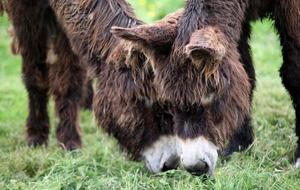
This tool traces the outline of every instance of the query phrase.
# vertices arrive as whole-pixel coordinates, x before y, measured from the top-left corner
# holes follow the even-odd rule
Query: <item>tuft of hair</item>
[[[12,54],[17,55],[20,53],[20,49],[19,42],[16,36],[14,28],[12,25],[10,25],[7,31],[8,31],[8,33],[11,38],[11,50]]]
[[[179,24],[178,33],[172,48],[172,56],[175,60],[180,58],[184,54],[185,46],[188,43],[193,32],[201,28],[204,24],[207,16],[205,10],[203,9],[204,5],[203,0],[190,0],[186,3],[183,15],[179,21]],[[198,18],[203,18],[199,20]]]
[[[201,73],[204,77],[207,83],[210,78],[215,84],[213,85],[218,85],[219,81],[219,67],[223,60],[226,55],[226,50],[228,47],[228,41],[226,37],[218,27],[208,26],[208,27],[195,31],[192,35],[189,43],[186,47],[186,53],[188,57],[192,60],[192,64],[197,68],[201,70]]]

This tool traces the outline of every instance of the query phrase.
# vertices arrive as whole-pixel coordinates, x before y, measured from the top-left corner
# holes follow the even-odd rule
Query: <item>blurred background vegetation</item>
[[[143,21],[148,22],[152,22],[163,17],[167,14],[183,6],[184,2],[184,0],[130,0],[130,1],[135,8],[137,14]]]

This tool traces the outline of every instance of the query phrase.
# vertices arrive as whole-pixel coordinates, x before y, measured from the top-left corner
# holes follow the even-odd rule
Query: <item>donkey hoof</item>
[[[75,140],[77,141],[72,141],[64,142],[66,143],[60,142],[59,144],[63,149],[67,151],[71,151],[76,150],[81,148],[81,141],[79,140]]]
[[[48,138],[43,135],[31,135],[27,137],[27,142],[28,146],[32,147],[43,146],[47,146],[48,144]]]
[[[78,125],[76,128],[76,126],[72,124],[62,125],[62,123],[60,123],[57,129],[56,133],[56,137],[57,141],[62,148],[67,151],[71,151],[82,148],[81,147],[81,142],[80,129]]]

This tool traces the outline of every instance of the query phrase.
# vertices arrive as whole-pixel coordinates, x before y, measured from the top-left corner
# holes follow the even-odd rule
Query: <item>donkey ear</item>
[[[212,27],[207,27],[200,30],[195,31],[192,35],[189,44],[187,44],[186,49],[186,54],[191,58],[194,63],[201,62],[203,59],[214,62],[221,62],[224,57],[226,53],[227,47],[227,41],[225,36],[218,28]]]
[[[111,33],[115,36],[122,39],[130,41],[135,43],[139,43],[146,44],[148,40],[147,37],[147,36],[143,30],[136,28],[130,28],[116,27],[112,27],[111,29]]]
[[[175,26],[162,26],[164,27],[157,25],[142,25],[135,27],[131,28],[113,27],[112,27],[111,31],[114,36],[130,41],[134,43],[148,47],[154,47],[171,46],[174,41],[176,36],[176,31],[177,33]]]
[[[143,45],[155,47],[170,45],[170,47],[173,43],[177,35],[177,24],[179,20],[182,15],[183,9],[182,11],[181,9],[177,11],[168,15],[161,20],[152,25],[146,25],[148,24],[136,26],[132,28],[112,27],[111,31],[113,35],[120,38],[134,42],[141,43]]]
[[[152,25],[146,25],[148,24],[136,26],[132,28],[112,27],[111,32],[114,36],[130,41],[147,49],[150,50],[158,51],[162,49],[165,50],[171,50],[171,47],[177,35],[177,25],[178,21],[182,14],[182,9],[168,15],[164,18],[156,23]]]

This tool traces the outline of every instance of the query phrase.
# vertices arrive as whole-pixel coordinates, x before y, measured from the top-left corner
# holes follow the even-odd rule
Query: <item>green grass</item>
[[[192,176],[183,171],[173,171],[157,175],[152,175],[145,170],[142,163],[128,161],[119,149],[115,140],[107,135],[97,128],[90,112],[81,112],[81,122],[83,138],[83,149],[76,152],[66,153],[57,146],[54,132],[57,121],[54,116],[52,101],[49,107],[52,128],[49,147],[33,149],[26,146],[25,137],[25,121],[28,113],[27,106],[27,95],[21,80],[21,61],[19,57],[13,57],[9,50],[9,39],[6,32],[8,24],[4,17],[0,21],[0,166],[0,189],[102,189],[125,189],[129,190],[138,189],[216,189],[221,190],[244,189],[300,189],[299,171],[295,170],[292,165],[296,139],[294,132],[294,116],[290,99],[281,84],[278,71],[282,62],[279,43],[271,23],[267,21],[253,24],[254,31],[252,41],[253,54],[257,75],[257,88],[255,94],[253,114],[253,122],[255,129],[256,139],[252,149],[242,153],[237,153],[229,160],[220,160],[213,179],[204,180],[201,178]],[[147,10],[141,8],[144,2],[150,1],[137,0],[135,4],[140,15],[148,21],[161,17],[167,11],[173,10],[180,5],[180,1],[164,1],[163,7],[167,7],[170,3],[174,5],[153,16],[149,15],[153,13],[142,14]]]

